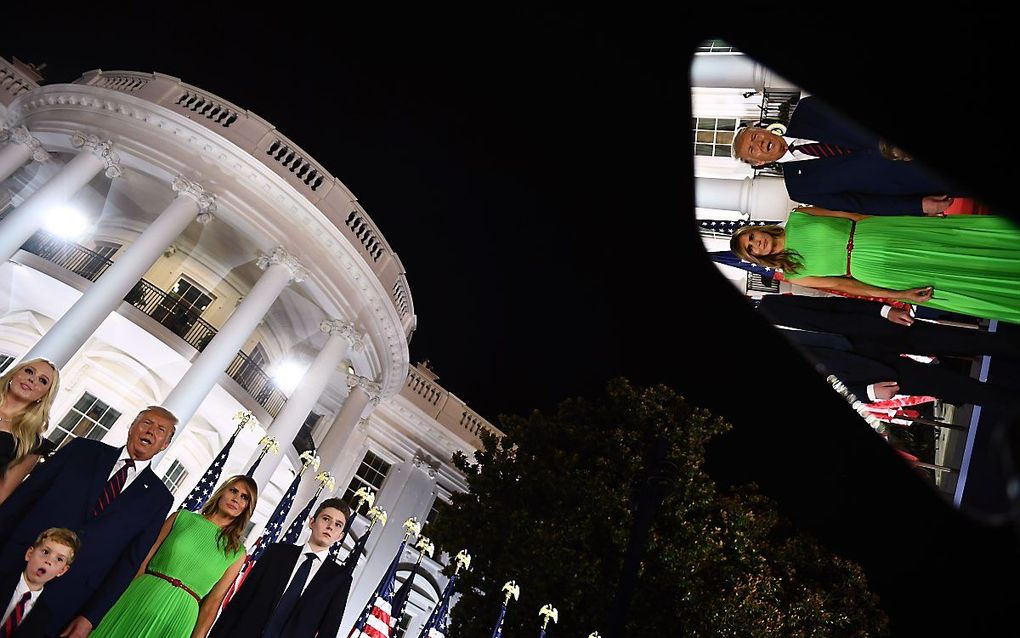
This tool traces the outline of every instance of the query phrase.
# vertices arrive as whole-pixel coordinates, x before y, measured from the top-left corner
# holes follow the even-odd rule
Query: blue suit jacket
[[[40,532],[51,527],[64,527],[75,531],[80,537],[82,548],[67,574],[47,585],[41,598],[51,612],[50,635],[57,635],[75,615],[83,615],[96,625],[128,585],[154,542],[172,504],[172,495],[149,467],[139,473],[128,487],[97,517],[90,516],[121,450],[94,440],[77,438],[44,463],[40,464],[0,507],[0,572],[20,571],[24,564],[24,553]]]
[[[854,154],[788,162],[783,165],[784,178],[790,198],[796,201],[831,209],[878,215],[899,215],[922,214],[921,200],[924,196],[946,194],[966,196],[959,187],[932,173],[915,161],[899,161],[884,159],[879,150],[879,137],[849,121],[816,98],[806,97],[799,102],[792,116],[787,136],[834,144],[854,149]]]

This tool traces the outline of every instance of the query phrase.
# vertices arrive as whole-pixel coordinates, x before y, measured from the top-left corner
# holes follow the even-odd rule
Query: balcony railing
[[[41,257],[91,281],[95,282],[107,269],[112,263],[109,259],[80,245],[59,238],[45,231],[38,231],[23,245],[21,249]]]
[[[200,317],[198,312],[176,295],[162,290],[143,278],[129,291],[124,300],[158,322],[197,350],[201,352],[218,332],[215,328]],[[94,282],[108,269],[112,261],[76,243],[64,240],[44,231],[38,231],[21,248],[82,277]],[[274,417],[278,414],[287,397],[279,390],[258,364],[250,360],[243,352],[239,352],[227,369],[227,374],[236,381],[261,405]],[[6,214],[0,212],[0,222]]]
[[[200,317],[198,312],[175,294],[166,292],[142,278],[125,297],[126,301],[154,319],[191,345],[201,352],[217,333],[216,329]]]
[[[261,405],[274,417],[277,416],[287,398],[264,371],[243,352],[239,352],[227,369],[227,374],[236,381]]]

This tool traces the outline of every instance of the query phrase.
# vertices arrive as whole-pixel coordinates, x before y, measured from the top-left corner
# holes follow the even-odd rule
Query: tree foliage
[[[638,388],[621,379],[610,383],[604,396],[594,400],[565,400],[554,413],[500,419],[505,438],[483,437],[484,447],[470,459],[460,455],[453,460],[468,478],[470,493],[454,495],[452,505],[427,533],[445,550],[469,549],[473,558],[471,570],[462,574],[458,589],[463,595],[453,612],[451,636],[489,636],[498,613],[505,581],[513,579],[521,586],[520,601],[511,602],[503,635],[538,635],[540,606],[551,602],[559,611],[560,624],[550,627],[549,636],[584,636],[603,626],[613,601],[637,499],[647,484],[650,445],[667,445],[668,491],[650,533],[627,626],[627,635],[716,636],[871,636],[885,632],[887,622],[859,567],[828,552],[806,534],[795,529],[753,485],[721,492],[703,469],[706,442],[730,428],[726,422],[690,405],[667,386]]]

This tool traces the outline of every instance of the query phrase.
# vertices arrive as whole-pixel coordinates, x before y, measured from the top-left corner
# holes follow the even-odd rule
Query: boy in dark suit
[[[24,550],[43,529],[62,527],[73,530],[84,544],[73,571],[47,587],[43,599],[51,613],[45,635],[67,638],[85,638],[127,587],[155,540],[173,502],[170,492],[149,467],[152,458],[169,444],[177,418],[163,407],[151,406],[141,412],[132,423],[125,447],[117,448],[98,441],[77,438],[39,466],[0,506],[0,573],[21,569]]]
[[[66,573],[78,552],[80,545],[78,538],[71,530],[60,528],[51,528],[42,532],[28,549],[24,557],[26,565],[20,573],[0,574],[0,604],[7,601],[0,619],[0,638],[41,638],[51,614],[45,603],[38,601],[46,584]]]
[[[304,546],[276,543],[268,547],[238,591],[224,610],[210,634],[210,638],[310,638],[336,635],[344,612],[351,583],[351,575],[327,556],[331,545],[341,539],[350,510],[340,499],[332,498],[322,502],[309,522],[311,536]]]

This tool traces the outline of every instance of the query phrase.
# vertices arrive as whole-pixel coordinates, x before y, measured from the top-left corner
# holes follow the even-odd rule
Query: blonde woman
[[[204,638],[211,627],[227,590],[239,572],[245,557],[243,534],[254,511],[258,488],[250,477],[239,475],[227,479],[211,496],[199,514],[183,509],[169,517],[132,583],[91,634],[92,638]]]
[[[59,385],[59,373],[55,367],[44,359],[32,359],[18,364],[0,377],[0,504],[4,501],[32,470],[40,458],[52,450],[52,444],[42,436],[49,423],[49,413]]]

